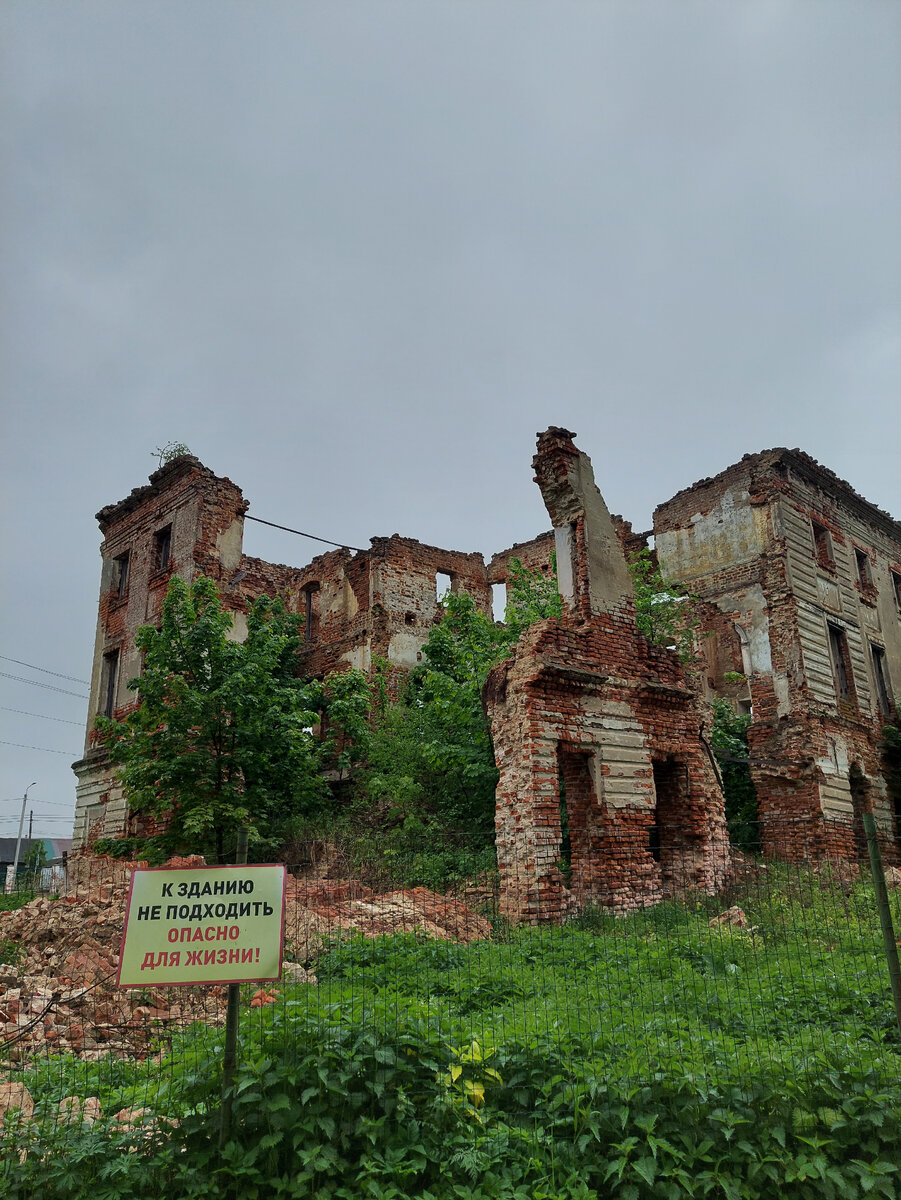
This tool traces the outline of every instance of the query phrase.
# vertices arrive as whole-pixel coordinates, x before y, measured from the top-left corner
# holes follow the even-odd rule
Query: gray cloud
[[[430,3],[42,3],[8,0],[2,12],[3,327],[5,545],[4,653],[82,677],[89,670],[98,569],[95,510],[144,480],[155,444],[177,437],[242,485],[255,513],[358,544],[396,530],[434,542],[488,551],[532,535],[546,523],[529,467],[535,430],[556,422],[577,430],[611,506],[645,527],[656,501],[763,445],[802,445],[882,506],[899,513],[896,414],[901,344],[898,10],[890,4],[808,3]],[[10,749],[0,757],[0,800],[37,778],[47,802],[68,803],[73,795],[65,759]],[[0,703],[59,716],[81,715],[77,702],[11,683]],[[316,547],[257,527],[248,531],[248,550],[280,560],[305,561]],[[55,724],[20,718],[7,739],[63,748]]]

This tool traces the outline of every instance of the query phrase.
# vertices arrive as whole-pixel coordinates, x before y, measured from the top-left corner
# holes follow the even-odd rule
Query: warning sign
[[[133,872],[119,961],[118,986],[131,987],[237,983],[276,980],[281,975],[286,869],[279,865],[236,865],[187,869],[137,869]]]

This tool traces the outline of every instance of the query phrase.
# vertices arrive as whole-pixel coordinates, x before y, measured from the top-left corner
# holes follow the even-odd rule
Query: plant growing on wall
[[[663,577],[650,551],[645,548],[629,557],[628,564],[633,583],[638,628],[650,641],[676,650],[682,663],[688,661],[694,653],[694,635],[700,624],[692,611],[691,597],[681,585]]]
[[[100,717],[97,723],[119,775],[132,813],[165,821],[165,831],[154,839],[168,852],[211,852],[219,862],[229,858],[237,828],[246,823],[257,846],[275,843],[289,818],[321,808],[328,799],[321,768],[336,747],[313,736],[313,727],[327,701],[324,685],[296,677],[299,617],[288,613],[279,599],[258,598],[248,615],[247,639],[242,643],[230,640],[231,616],[222,609],[213,581],[201,576],[189,584],[173,576],[162,607],[160,628],[142,627],[135,640],[145,657],[142,675],[128,684],[141,703],[122,722]],[[364,694],[368,685],[357,672],[341,678],[334,691],[351,744],[354,740],[354,694]]]
[[[157,456],[159,468],[178,458],[192,453],[189,447],[184,443],[177,441],[171,441],[159,446],[151,453]]]
[[[756,848],[759,842],[759,827],[757,821],[757,796],[750,772],[747,732],[752,720],[750,715],[737,713],[727,699],[715,698],[712,703],[714,717],[710,742],[718,762],[723,782],[726,815],[731,841],[736,845]]]

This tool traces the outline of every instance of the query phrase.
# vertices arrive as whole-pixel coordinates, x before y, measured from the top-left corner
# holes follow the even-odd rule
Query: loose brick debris
[[[18,966],[0,966],[0,1049],[11,1062],[23,1062],[39,1053],[70,1051],[85,1059],[98,1059],[108,1055],[140,1058],[157,1051],[167,1032],[200,1021],[216,1026],[224,1021],[225,987],[212,986],[125,990],[114,986],[124,922],[129,873],[135,865],[95,855],[72,859],[66,893],[56,899],[40,898],[13,912],[0,913],[0,942],[12,941],[23,953]],[[397,932],[419,931],[427,936],[466,942],[490,936],[490,924],[460,901],[420,888],[378,894],[357,882],[296,879],[289,874],[286,910],[286,959],[285,981],[316,983],[311,968],[327,943],[356,931],[370,937]],[[203,859],[174,859],[165,865],[174,869],[202,865]]]

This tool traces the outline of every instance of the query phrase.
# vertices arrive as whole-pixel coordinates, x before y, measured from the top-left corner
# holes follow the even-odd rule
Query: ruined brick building
[[[248,505],[238,487],[186,454],[154,472],[147,485],[96,514],[103,535],[99,605],[84,757],[73,766],[78,781],[74,837],[76,845],[126,832],[126,807],[103,751],[92,736],[94,714],[124,715],[134,698],[126,683],[140,673],[140,657],[134,642],[139,626],[156,623],[171,575],[177,574],[187,581],[202,573],[216,581],[224,607],[232,613],[236,639],[244,635],[249,604],[260,595],[282,595],[291,611],[302,615],[306,642],[298,670],[316,678],[349,666],[368,671],[375,656],[386,659],[401,670],[420,661],[420,649],[440,613],[438,598],[448,590],[471,593],[482,612],[491,611],[493,585],[504,583],[508,558],[518,554],[530,565],[550,563],[546,536],[485,561],[482,554],[445,550],[396,535],[372,539],[369,550],[336,549],[317,556],[303,568],[274,564],[243,554],[243,529]]]
[[[547,571],[556,541],[564,615],[559,623],[532,628],[486,692],[501,776],[497,819],[499,855],[531,872],[531,882],[514,900],[525,916],[538,903],[551,913],[561,900],[559,779],[563,779],[570,824],[571,883],[576,894],[621,908],[664,894],[677,872],[700,888],[715,885],[724,864],[721,800],[701,727],[710,719],[697,694],[722,695],[754,716],[750,732],[752,770],[767,849],[790,854],[830,847],[854,855],[850,817],[864,806],[875,811],[889,851],[896,845],[901,817],[886,789],[878,752],[881,724],[894,703],[892,679],[901,680],[901,526],[801,451],[765,450],[680,493],[655,511],[653,537],[662,572],[701,596],[703,671],[684,672],[673,655],[639,636],[622,555],[647,543],[603,506],[587,461],[564,430],[550,430],[540,438],[535,467],[554,531],[485,559],[400,537],[374,538],[367,550],[334,549],[299,567],[271,564],[242,553],[246,503],[239,488],[187,455],[164,466],[124,500],[101,510],[101,585],[85,755],[77,764],[76,844],[126,831],[127,812],[104,755],[90,737],[94,713],[122,713],[133,700],[126,683],[139,672],[134,632],[157,618],[170,575],[213,577],[241,637],[247,606],[257,595],[279,593],[303,619],[306,641],[299,670],[317,676],[349,666],[366,670],[377,655],[404,669],[416,664],[446,588],[469,591],[482,611],[491,612],[492,587],[504,583],[511,556]]]
[[[708,660],[707,687],[754,714],[748,737],[764,842],[769,852],[807,854],[822,849],[854,855],[854,817],[869,808],[876,817],[887,853],[895,860],[901,828],[899,798],[888,795],[880,755],[881,730],[895,703],[892,680],[901,681],[901,525],[799,450],[776,449],[748,456],[713,478],[702,480],[658,507],[654,515],[655,547],[664,576],[677,579],[708,603],[700,645]]]

